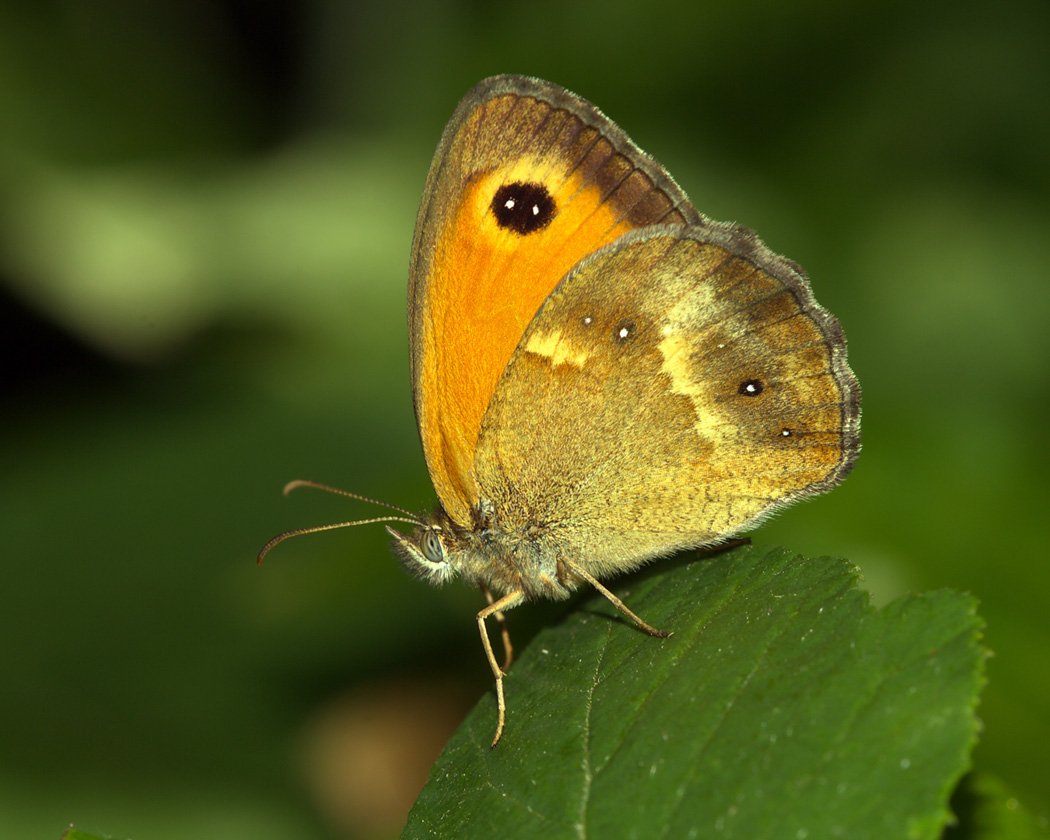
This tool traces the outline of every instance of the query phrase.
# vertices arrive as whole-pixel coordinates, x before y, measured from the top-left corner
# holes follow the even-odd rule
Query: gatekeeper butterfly
[[[840,323],[816,302],[801,268],[769,250],[749,228],[709,220],[698,212],[666,171],[591,103],[549,82],[518,76],[498,76],[479,83],[460,103],[440,139],[426,183],[417,220],[409,274],[409,327],[412,394],[425,459],[440,505],[428,518],[389,516],[365,521],[407,520],[416,526],[410,537],[388,526],[395,553],[413,574],[439,585],[458,575],[482,590],[489,604],[476,617],[497,690],[496,746],[505,724],[504,673],[512,654],[502,614],[526,600],[567,598],[581,583],[593,586],[647,633],[666,637],[632,612],[599,581],[678,550],[719,545],[789,504],[832,488],[850,471],[859,451],[859,386],[848,365]],[[506,660],[500,668],[485,627],[492,615],[501,625]],[[260,556],[287,536],[359,522],[293,530],[273,539]]]

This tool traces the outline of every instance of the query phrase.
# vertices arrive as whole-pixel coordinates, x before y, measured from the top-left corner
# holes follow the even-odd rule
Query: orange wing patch
[[[611,138],[592,123],[606,121],[598,112],[573,113],[536,97],[505,93],[482,103],[465,118],[447,144],[432,196],[421,209],[420,222],[436,229],[417,231],[417,241],[433,243],[423,280],[413,294],[423,293],[422,310],[413,312],[414,372],[420,433],[434,487],[447,514],[460,525],[470,525],[472,506],[479,500],[473,460],[482,420],[501,376],[531,319],[560,280],[578,261],[629,230],[654,223],[685,223],[692,208],[655,179],[673,184],[661,168],[621,137]],[[437,210],[430,206],[441,191],[449,201]]]
[[[459,499],[477,501],[477,492],[473,472],[474,450],[484,414],[500,376],[533,316],[561,278],[582,258],[630,228],[601,202],[597,188],[580,189],[573,178],[553,194],[561,208],[548,230],[531,235],[531,241],[521,242],[523,235],[500,230],[488,205],[503,179],[489,176],[472,186],[452,224],[436,264],[435,281],[450,293],[431,301],[429,332],[441,342],[441,349],[425,353],[422,375],[443,410],[435,427],[424,429],[426,449],[442,451],[438,465],[447,473],[431,475],[438,487],[446,483]],[[443,488],[437,491],[440,499],[447,498]]]

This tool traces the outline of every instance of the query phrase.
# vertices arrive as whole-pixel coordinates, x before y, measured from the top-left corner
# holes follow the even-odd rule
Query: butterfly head
[[[444,584],[455,575],[456,569],[452,563],[445,542],[447,533],[439,523],[427,522],[419,525],[411,535],[406,535],[386,525],[387,530],[394,539],[392,549],[405,568],[414,576],[436,585]]]

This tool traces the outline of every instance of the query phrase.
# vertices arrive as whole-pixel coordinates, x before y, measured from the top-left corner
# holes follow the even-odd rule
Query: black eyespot
[[[635,333],[635,323],[632,321],[623,321],[615,326],[613,332],[613,337],[615,341],[622,344],[633,338]]]
[[[792,430],[787,428],[783,428],[780,433],[781,437],[786,438],[794,436]]]
[[[499,226],[522,235],[530,234],[543,229],[551,222],[557,209],[554,199],[543,184],[534,182],[516,182],[500,186],[492,200],[491,208]]]
[[[754,379],[749,379],[742,382],[737,390],[739,394],[747,396],[756,396],[762,393],[764,389],[764,385],[760,380]]]

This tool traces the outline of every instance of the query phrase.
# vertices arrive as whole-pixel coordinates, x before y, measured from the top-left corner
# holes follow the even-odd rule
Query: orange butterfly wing
[[[432,163],[417,220],[409,282],[409,323],[414,406],[428,468],[440,503],[455,523],[467,527],[479,495],[474,461],[480,426],[496,385],[534,314],[565,274],[584,257],[628,231],[655,224],[694,224],[702,219],[669,174],[591,104],[549,83],[517,76],[501,76],[483,81],[463,99],[445,130]]]

